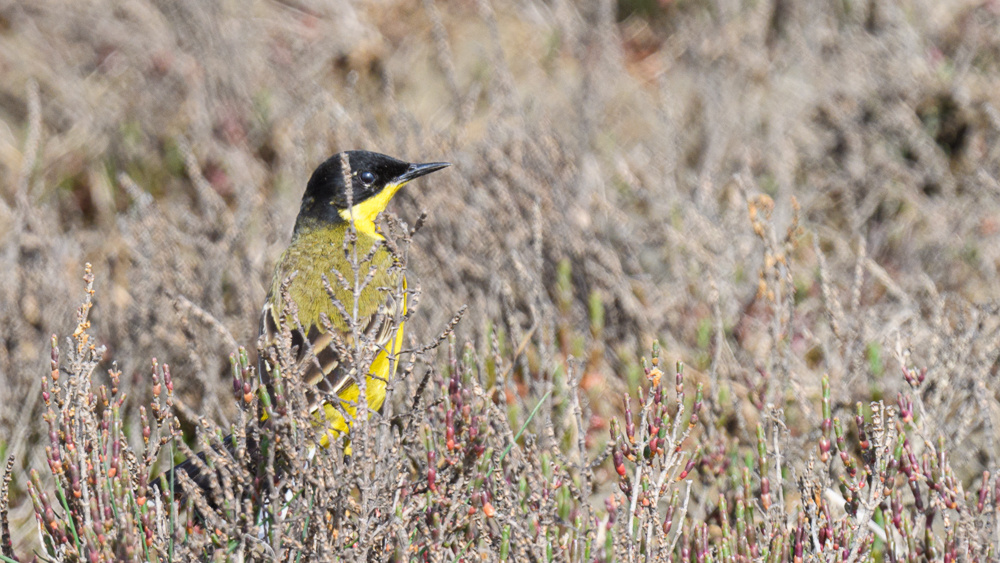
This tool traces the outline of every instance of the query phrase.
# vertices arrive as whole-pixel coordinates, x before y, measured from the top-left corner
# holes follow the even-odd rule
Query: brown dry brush
[[[252,393],[256,376],[245,350],[232,355],[234,400],[248,407],[226,432],[203,418],[201,435],[208,486],[202,489],[178,472],[184,495],[162,494],[149,483],[162,452],[170,461],[174,448],[197,460],[182,440],[170,367],[152,362],[150,409],[140,408],[141,442],[129,442],[117,369],[109,370],[110,385],[91,384],[104,351],[93,343],[90,322],[94,276],[87,267],[85,299],[64,353],[53,337],[51,368],[41,385],[49,441],[45,449],[52,484],[33,471],[29,488],[42,550],[34,556],[45,561],[315,560],[320,561],[988,561],[996,558],[1000,479],[985,472],[971,491],[955,476],[944,438],[930,439],[935,420],[925,415],[927,370],[905,369],[902,377],[909,389],[892,404],[860,402],[846,423],[836,416],[829,379],[821,381],[821,421],[808,450],[789,450],[785,414],[769,404],[760,409],[753,447],[723,431],[731,414],[678,367],[672,377],[664,372],[658,345],[642,363],[643,382],[634,396],[623,396],[623,417],[610,423],[610,442],[596,453],[586,445],[588,406],[579,399],[579,363],[570,360],[565,379],[547,378],[539,395],[522,395],[512,386],[517,350],[505,350],[494,340],[490,357],[481,358],[472,345],[458,346],[452,331],[458,316],[437,341],[398,354],[399,374],[388,390],[387,410],[355,421],[349,460],[339,447],[315,451],[320,435],[309,407],[310,393],[298,377],[304,366],[292,344],[292,327],[282,319],[278,344],[264,352],[273,369],[273,388]],[[392,220],[384,225],[403,269],[411,230]],[[618,491],[595,495],[594,469],[610,461]],[[350,360],[364,374],[375,350],[355,326],[359,344]],[[762,293],[773,296],[782,276],[763,273]],[[16,560],[4,517],[3,560]],[[751,209],[758,232],[768,234],[767,217],[755,215]],[[798,230],[770,247],[780,255]],[[775,308],[777,333],[790,319]],[[411,311],[416,311],[418,284],[411,283]],[[267,423],[258,424],[255,409],[267,411]],[[366,272],[365,257],[358,257],[354,271]],[[430,351],[446,340],[443,356]],[[557,426],[561,408],[570,422]]]
[[[426,269],[424,289],[437,303],[468,304],[478,319],[462,323],[476,353],[456,344],[463,407],[450,415],[460,442],[481,412],[475,385],[505,413],[476,435],[497,460],[533,411],[532,421],[496,471],[517,493],[484,482],[495,517],[458,510],[484,501],[474,486],[478,467],[448,448],[451,364],[429,352],[404,359],[395,402],[359,436],[382,435],[394,487],[382,490],[370,471],[338,482],[337,506],[374,506],[405,489],[415,507],[441,503],[440,527],[376,512],[392,535],[343,507],[343,537],[386,537],[385,552],[412,546],[432,559],[491,552],[472,538],[508,538],[509,559],[581,558],[589,539],[593,558],[758,558],[883,559],[996,558],[997,537],[997,356],[997,200],[1000,136],[997,12],[987,3],[873,3],[861,11],[842,3],[671,3],[660,20],[614,19],[614,2],[492,3],[423,2],[432,37],[423,37],[416,22],[399,50],[397,16],[378,2],[307,14],[277,2],[248,10],[199,2],[133,3],[125,13],[108,4],[15,3],[4,10],[2,171],[10,181],[0,205],[3,232],[0,416],[9,430],[4,492],[23,493],[20,467],[48,467],[33,484],[46,521],[36,542],[66,555],[68,546],[53,541],[61,522],[74,549],[87,526],[72,524],[74,455],[52,444],[46,423],[32,424],[41,395],[47,334],[62,333],[77,264],[90,259],[110,286],[99,294],[89,339],[109,344],[132,397],[153,396],[149,357],[169,353],[178,391],[171,407],[187,433],[194,422],[219,482],[208,498],[186,498],[172,526],[153,526],[154,545],[178,545],[197,558],[269,551],[253,511],[260,462],[242,440],[279,428],[257,428],[218,392],[225,351],[252,339],[269,264],[281,248],[309,162],[351,144],[411,155],[441,154],[464,171],[420,196],[402,193],[398,203],[407,217],[424,205],[436,214],[416,248],[414,264]],[[144,459],[142,415],[121,402],[115,423],[113,378],[68,358],[76,340],[60,356],[59,386],[108,381],[108,407],[55,402],[51,421],[111,418],[106,436],[58,430],[56,440],[90,441],[109,468],[115,438],[125,459]],[[634,356],[655,334],[665,345],[660,357],[686,358],[685,413],[703,383],[703,405],[676,457],[644,456],[652,428],[672,430],[680,407],[668,384],[658,403]],[[140,498],[138,471],[123,463],[112,478],[80,467],[80,491],[125,523]],[[29,543],[32,502],[11,507],[12,534],[3,533],[4,554]],[[436,95],[443,81],[453,103],[429,117],[408,106],[409,96]],[[620,418],[609,451],[600,440],[626,389],[635,430]],[[146,533],[115,526],[111,552],[124,552]],[[442,326],[455,312],[449,307],[423,307],[430,328]],[[176,436],[176,419],[149,419],[151,435]],[[245,377],[254,380],[249,359],[235,353],[243,403]],[[553,37],[541,56],[518,36]],[[797,196],[805,231],[781,225],[796,209]],[[238,437],[232,461],[220,439],[232,430]],[[304,537],[272,526],[282,545]],[[207,421],[228,418],[231,427],[220,431]],[[420,551],[427,533],[445,538]],[[512,509],[540,515],[536,525]],[[164,446],[188,455],[184,441]],[[663,474],[667,489],[650,491]]]

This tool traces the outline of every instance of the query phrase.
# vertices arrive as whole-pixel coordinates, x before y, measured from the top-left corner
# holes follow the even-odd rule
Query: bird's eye
[[[365,171],[360,173],[359,177],[366,185],[375,182],[375,175],[369,171]]]

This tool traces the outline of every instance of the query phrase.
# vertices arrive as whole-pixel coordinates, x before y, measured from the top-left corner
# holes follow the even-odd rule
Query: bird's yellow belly
[[[396,356],[402,349],[403,335],[403,323],[401,323],[389,350],[380,351],[372,361],[366,383],[366,398],[369,414],[382,408],[385,398],[387,381],[395,375],[398,363]],[[317,418],[325,415],[327,431],[320,438],[320,446],[327,447],[341,435],[349,432],[350,424],[338,407],[330,403],[323,403],[322,414],[316,412]],[[340,406],[348,415],[349,419],[355,419],[360,392],[356,382],[350,382],[338,395],[341,402]],[[345,454],[350,455],[350,445],[345,448]],[[317,420],[317,426],[323,427],[322,420]]]

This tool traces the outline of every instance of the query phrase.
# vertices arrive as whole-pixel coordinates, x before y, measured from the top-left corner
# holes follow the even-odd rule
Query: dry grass
[[[685,361],[690,398],[697,382],[705,387],[700,427],[682,448],[701,462],[680,545],[719,545],[724,514],[756,501],[760,528],[795,539],[801,517],[816,521],[802,482],[834,490],[843,465],[816,470],[821,435],[835,442],[823,411],[822,376],[828,373],[831,414],[850,421],[857,402],[883,401],[917,417],[886,432],[906,432],[915,458],[946,445],[954,478],[941,488],[978,493],[984,470],[992,488],[998,468],[1000,314],[1000,13],[992,2],[815,3],[763,2],[516,1],[207,4],[202,2],[66,2],[0,3],[0,253],[0,339],[0,436],[13,463],[10,518],[18,553],[40,544],[27,492],[27,469],[47,466],[40,382],[51,374],[49,337],[73,334],[84,262],[96,273],[92,336],[107,349],[95,372],[100,384],[115,360],[125,400],[121,420],[132,448],[142,442],[138,406],[151,398],[150,359],[172,366],[179,420],[188,437],[202,415],[224,427],[240,426],[226,359],[240,345],[255,349],[256,321],[275,258],[286,243],[302,188],[313,167],[338,149],[367,148],[413,160],[450,160],[452,170],[400,194],[392,210],[412,224],[424,209],[429,217],[412,242],[409,271],[420,280],[420,311],[407,326],[415,345],[433,340],[463,304],[469,308],[455,335],[476,359],[465,384],[502,393],[515,433],[541,397],[552,393],[525,433],[533,438],[512,450],[526,479],[553,482],[534,447],[570,457],[558,466],[574,484],[572,504],[592,511],[572,533],[620,542],[620,559],[636,557],[633,544],[610,532],[629,516],[601,520],[619,480],[612,454],[589,470],[581,458],[604,452],[611,418],[622,414],[621,394],[649,385],[637,360],[659,338],[662,362]],[[982,509],[928,517],[900,476],[897,488],[917,530],[930,520],[942,543],[951,530],[964,557],[985,559],[986,541],[999,544],[993,495]],[[738,460],[762,450],[786,472],[770,482],[773,510],[762,510],[761,463],[752,464],[752,485],[732,485]],[[395,434],[410,454],[407,479],[426,480],[425,446]],[[545,533],[520,546],[522,557],[546,552]],[[426,354],[413,364],[443,374],[445,358]],[[914,387],[898,374],[923,367],[926,380]],[[406,384],[396,396],[402,413],[415,389]],[[426,400],[447,400],[443,376]],[[656,525],[675,505],[665,490]],[[429,431],[442,431],[444,413],[430,414]],[[441,498],[469,498],[469,489],[456,487]],[[539,502],[543,520],[562,509]],[[867,528],[857,519],[851,546]],[[502,363],[510,378],[493,379]]]

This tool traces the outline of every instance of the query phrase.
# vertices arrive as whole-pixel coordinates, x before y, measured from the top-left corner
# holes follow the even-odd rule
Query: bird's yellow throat
[[[391,199],[406,182],[386,185],[379,193],[372,197],[347,209],[342,210],[338,213],[345,221],[349,222],[353,219],[357,231],[378,239],[383,239],[381,235],[376,232],[375,220],[380,212],[384,211]]]

